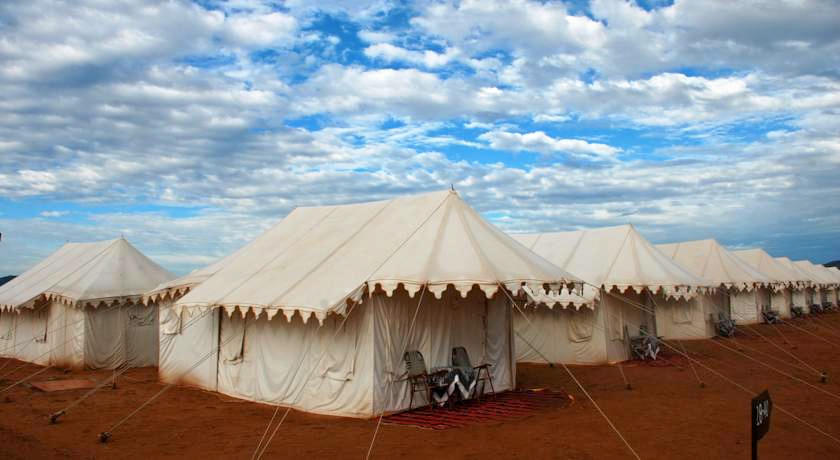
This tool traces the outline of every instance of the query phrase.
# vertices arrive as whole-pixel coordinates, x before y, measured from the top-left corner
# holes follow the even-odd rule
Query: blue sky
[[[734,248],[761,246],[774,255],[822,262],[840,258],[840,130],[840,27],[840,5],[832,1],[526,1],[260,1],[252,0],[68,2],[34,1],[0,6],[0,274],[20,272],[64,243],[124,236],[176,274],[207,264],[242,245],[298,206],[365,201],[447,188],[452,185],[486,217],[509,232],[561,230],[633,223],[655,243],[713,237]]]

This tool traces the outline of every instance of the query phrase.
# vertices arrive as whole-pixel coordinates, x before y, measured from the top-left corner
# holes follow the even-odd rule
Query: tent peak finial
[[[451,183],[450,186],[450,191],[455,192],[454,183]]]

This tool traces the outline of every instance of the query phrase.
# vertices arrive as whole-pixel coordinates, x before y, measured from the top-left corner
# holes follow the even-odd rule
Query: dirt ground
[[[66,414],[57,425],[48,424],[48,415],[82,396],[86,390],[45,393],[20,385],[0,395],[0,459],[62,458],[250,458],[274,408],[190,388],[174,387],[113,432],[110,443],[99,444],[97,436],[164,386],[156,382],[156,369],[131,369],[118,380],[118,389],[104,388]],[[840,458],[840,324],[840,313],[822,315],[819,320],[796,320],[793,325],[753,327],[774,344],[748,332],[735,338],[682,342],[690,356],[756,394],[768,388],[775,404],[770,432],[760,445],[760,458]],[[687,360],[669,351],[662,362],[653,364],[630,362],[622,366],[634,389],[627,391],[617,366],[572,367],[574,374],[642,458],[748,458],[750,452],[749,393],[700,366],[694,367],[706,386],[701,388]],[[542,410],[527,417],[439,431],[383,424],[377,436],[373,458],[478,458],[576,459],[633,458],[630,452],[560,366],[519,365],[518,385],[523,388],[549,388],[569,391],[576,400],[568,407]],[[313,415],[292,411],[266,453],[266,458],[364,458],[377,422]],[[36,378],[105,378],[109,372],[71,372],[50,369]],[[31,364],[4,378],[3,387],[40,369]],[[802,383],[725,348],[738,346],[748,355],[808,383]],[[818,375],[775,346],[780,346],[809,365],[828,373],[828,383],[820,384]],[[12,361],[0,375],[20,364]],[[803,420],[797,421],[781,411],[786,410]],[[824,432],[820,434],[803,421]]]

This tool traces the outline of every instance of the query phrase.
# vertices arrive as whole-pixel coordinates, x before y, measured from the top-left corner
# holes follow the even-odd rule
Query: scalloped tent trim
[[[230,317],[237,312],[244,316],[251,313],[257,318],[264,313],[270,321],[280,313],[289,323],[296,314],[302,318],[305,324],[311,317],[315,317],[321,325],[329,315],[346,316],[353,307],[364,303],[371,293],[370,286],[374,285],[373,295],[380,294],[390,298],[399,290],[406,292],[409,298],[415,298],[425,284],[390,280],[386,282],[364,283],[347,296],[344,308],[338,308],[326,310],[292,306],[275,306],[240,304],[176,304],[173,311],[180,316],[185,309],[196,309],[202,314],[213,309],[221,309]],[[470,292],[476,289],[480,290],[488,300],[499,294],[501,285],[514,297],[530,296],[533,292],[545,290],[546,285],[527,281],[511,281],[497,284],[465,282],[458,282],[443,282],[427,284],[425,289],[438,300],[442,299],[445,292],[450,291],[457,292],[462,299],[466,299]],[[549,289],[549,295],[556,295],[557,289]],[[565,288],[570,289],[570,285]]]
[[[597,304],[600,300],[600,293],[602,289],[608,292],[616,292],[624,296],[630,291],[640,295],[647,291],[654,295],[661,295],[667,300],[687,302],[695,298],[699,295],[710,293],[715,288],[700,288],[681,286],[655,286],[621,285],[613,284],[608,286],[602,285],[598,291],[593,291],[590,285],[585,286],[583,294],[566,291],[545,293],[528,289],[524,293],[529,297],[528,305],[532,307],[545,306],[550,309],[557,308],[574,308],[578,310],[585,307],[595,310]]]

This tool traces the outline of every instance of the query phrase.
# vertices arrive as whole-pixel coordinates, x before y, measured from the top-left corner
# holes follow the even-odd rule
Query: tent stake
[[[624,372],[623,367],[620,362],[617,365],[625,385],[625,389],[629,391],[633,389],[633,388],[631,384],[626,377],[625,373]]]
[[[58,423],[58,419],[65,414],[65,410],[61,410],[52,414],[49,416],[50,424],[56,424]]]

